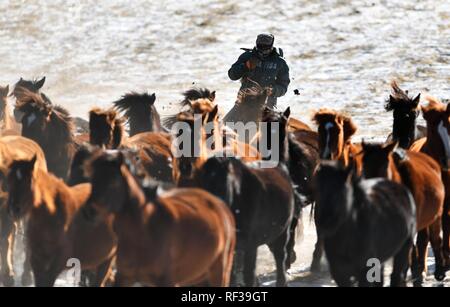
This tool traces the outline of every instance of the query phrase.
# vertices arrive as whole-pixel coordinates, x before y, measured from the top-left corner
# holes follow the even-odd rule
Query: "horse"
[[[408,151],[400,148],[396,149],[398,142],[392,142],[385,144],[367,144],[363,142],[362,147],[363,175],[367,178],[375,178],[382,177],[404,185],[410,190],[415,201],[417,217],[417,228],[418,232],[417,249],[413,254],[413,264],[412,269],[414,284],[418,287],[422,282],[422,274],[426,266],[426,260],[428,240],[425,239],[429,233],[432,246],[436,261],[435,278],[442,281],[445,276],[445,264],[442,247],[441,226],[441,218],[445,194],[445,188],[441,179],[441,171],[439,165],[430,157],[424,153]]]
[[[142,188],[124,163],[124,157],[120,151],[115,154],[106,153],[92,161],[89,169],[92,185],[92,191],[88,204],[92,215],[112,214],[114,218],[114,226],[118,239],[115,286],[130,286],[138,282],[146,285],[161,286],[182,286],[200,284],[223,287],[228,286],[235,245],[235,225],[233,216],[225,203],[204,190],[191,188],[175,189],[159,195],[156,192],[157,186],[148,185]]]
[[[107,216],[98,220],[94,223],[87,220],[84,215],[82,209],[91,193],[91,185],[87,183],[69,187],[60,179],[40,169],[35,169],[36,156],[31,159],[13,160],[8,175],[9,194],[7,207],[10,214],[16,218],[22,218],[28,215],[28,222],[26,234],[27,242],[30,254],[30,261],[35,280],[35,285],[39,287],[49,287],[53,286],[59,274],[67,268],[68,260],[75,258],[79,260],[83,270],[92,270],[96,272],[96,278],[94,286],[103,286],[110,272],[111,264],[114,258],[116,249],[116,238],[112,228],[112,216]]]
[[[1,136],[10,135],[16,135],[20,134],[21,126],[17,123],[16,123],[14,119],[10,113],[10,106],[8,100],[9,89],[9,85],[3,87],[0,86],[0,120],[2,123],[0,130]]]
[[[356,163],[359,171],[361,167],[361,163],[358,154],[361,150],[360,145],[353,144],[351,141],[351,137],[356,133],[357,129],[356,125],[350,117],[336,111],[329,109],[321,109],[313,115],[313,121],[318,125],[318,137],[319,157],[323,160],[333,160],[341,162],[344,166],[349,166],[353,161]],[[317,242],[315,246],[311,268],[311,272],[319,272],[323,251],[323,245],[320,233],[318,228],[316,228],[317,234]]]
[[[46,80],[45,76],[40,79],[26,80],[21,77],[19,81],[15,84],[14,89],[11,94],[12,97],[13,95],[16,99],[20,101],[22,99],[22,95],[29,91],[36,94],[40,95],[43,101],[47,104],[51,104],[51,100],[43,93],[40,92],[40,91],[44,85]],[[26,90],[25,92],[24,89]]]
[[[259,162],[254,162],[248,165],[236,158],[212,157],[205,162],[200,169],[195,172],[195,183],[200,187],[219,197],[228,204],[236,219],[237,233],[237,242],[235,260],[233,267],[232,284],[234,285],[251,287],[255,286],[256,277],[255,273],[257,253],[257,248],[262,245],[268,245],[275,258],[277,271],[276,286],[286,286],[286,268],[289,262],[288,257],[291,228],[294,218],[294,192],[287,168],[281,162],[277,167],[269,168],[260,168]]]
[[[382,264],[393,256],[394,260],[394,266],[391,278],[391,286],[406,286],[406,276],[409,265],[409,257],[416,230],[416,224],[414,200],[407,188],[402,185],[386,179],[360,179],[352,164],[345,168],[337,161],[325,161],[320,164],[315,177],[316,201],[315,214],[318,228],[323,237],[325,251],[330,267],[331,274],[338,286],[345,287],[352,286],[352,278],[355,278],[359,286],[383,286],[383,265],[381,269],[379,280],[372,284],[368,279],[370,270],[369,261],[375,259]]]
[[[408,91],[403,91],[398,85],[395,80],[391,84],[392,92],[385,104],[385,111],[393,111],[393,130],[388,139],[388,141],[398,141],[401,148],[407,149],[417,140],[426,136],[426,128],[416,124],[417,118],[419,116],[420,110],[419,104],[420,102],[420,92],[415,98],[408,96]]]
[[[36,154],[37,160],[35,167],[46,171],[47,167],[44,154],[41,148],[32,140],[18,136],[5,136],[0,138],[0,252],[1,260],[0,281],[5,286],[14,286],[14,268],[12,255],[14,251],[14,244],[16,240],[16,229],[22,221],[15,220],[8,214],[6,205],[8,197],[8,186],[6,178],[9,166],[13,160],[23,158],[30,159]],[[31,284],[32,278],[31,270],[29,262],[29,254],[27,249],[25,249],[25,260],[23,273],[21,277],[22,285],[26,286]]]
[[[442,179],[445,187],[445,198],[442,219],[443,241],[443,250],[447,268],[450,268],[450,168],[450,143],[448,134],[450,133],[450,124],[449,120],[450,112],[450,104],[445,105],[436,98],[430,96],[426,98],[428,105],[422,107],[423,116],[427,124],[427,137],[416,142],[412,147],[415,150],[419,150],[433,158],[440,166]]]
[[[116,110],[103,110],[95,108],[90,111],[90,141],[92,145],[100,146],[106,149],[136,149],[141,160],[149,175],[160,181],[169,182],[173,182],[172,173],[172,163],[173,157],[171,149],[171,138],[169,134],[158,132],[148,132],[140,133],[128,138],[124,136],[123,120],[119,118]]]
[[[74,135],[74,127],[73,120],[68,111],[61,106],[49,104],[44,101],[41,95],[35,94],[21,87],[20,94],[21,99],[16,102],[16,114],[20,113],[19,120],[22,124],[22,136],[29,138],[33,140],[40,145],[44,152],[48,166],[48,170],[60,178],[66,179],[67,177],[71,161],[77,147],[76,139]]]
[[[145,132],[167,132],[167,130],[162,126],[159,113],[158,113],[154,104],[157,96],[154,94],[132,92],[125,95],[120,99],[114,102],[113,103],[115,109],[124,114],[127,119],[130,128],[129,133],[130,136]]]

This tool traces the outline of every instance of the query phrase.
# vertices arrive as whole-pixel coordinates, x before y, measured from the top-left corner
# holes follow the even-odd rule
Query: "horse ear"
[[[393,151],[397,148],[398,144],[398,141],[392,141],[388,143],[383,146],[383,150],[387,152],[388,153],[392,152]]]
[[[43,86],[46,80],[46,79],[45,75],[41,80],[39,80],[36,84],[37,89],[41,89]]]
[[[9,85],[7,85],[4,89],[4,96],[7,96],[9,92]]]
[[[154,93],[150,95],[149,105],[150,104],[154,104],[154,103],[156,99],[156,94]]]
[[[209,99],[212,103],[215,99],[216,97],[216,91],[212,91],[214,92],[211,92]]]
[[[287,118],[289,118],[291,113],[290,107],[286,107],[288,108],[284,111],[283,115]]]
[[[421,93],[420,95],[420,93],[413,99],[413,103],[416,108],[419,104],[420,102]]]
[[[356,133],[357,129],[356,125],[354,123],[351,118],[347,117],[344,117],[343,119],[344,139],[347,140]]]

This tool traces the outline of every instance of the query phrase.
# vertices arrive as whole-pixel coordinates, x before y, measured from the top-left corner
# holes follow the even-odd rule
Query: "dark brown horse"
[[[424,239],[429,234],[436,261],[435,278],[441,281],[445,276],[445,263],[443,259],[441,229],[441,217],[445,194],[445,190],[441,180],[440,167],[435,161],[424,153],[408,151],[401,149],[395,150],[397,143],[393,142],[386,144],[367,144],[363,143],[363,151],[362,155],[363,165],[363,173],[366,178],[376,178],[380,177],[389,179],[398,183],[404,184],[411,192],[415,200],[416,208],[418,237],[417,246],[417,253],[413,253],[413,268],[412,266],[413,277],[416,285],[420,285],[423,271],[426,267],[426,251],[428,240],[424,243]]]
[[[382,264],[390,258],[394,257],[394,266],[391,278],[391,286],[406,286],[406,276],[409,265],[409,257],[416,230],[414,201],[408,189],[400,184],[381,178],[365,180],[360,179],[352,165],[346,168],[342,167],[338,161],[326,161],[321,163],[315,177],[316,197],[317,204],[315,208],[316,224],[323,238],[326,255],[330,266],[330,272],[337,285],[347,287],[353,285],[352,278],[361,286],[383,286],[383,266],[381,266],[380,279],[371,284],[369,271],[375,265],[369,260],[377,260]]]
[[[88,205],[101,215],[110,213],[115,216],[114,225],[118,238],[116,286],[130,286],[137,282],[155,286],[182,286],[206,283],[210,286],[228,286],[233,258],[235,242],[235,226],[233,216],[225,204],[217,198],[200,189],[176,189],[158,196],[154,187],[146,187],[144,191],[125,165],[123,155],[119,152],[115,154],[106,154],[94,160],[91,165],[92,192]]]
[[[45,75],[44,77],[40,79],[26,80],[22,78],[15,84],[14,89],[11,94],[11,96],[13,96],[18,100],[20,101],[22,99],[22,95],[27,92],[24,89],[33,93],[40,95],[43,101],[44,101],[48,104],[52,104],[49,98],[44,94],[40,91],[44,85],[46,80],[46,79]]]
[[[114,107],[119,111],[124,113],[124,115],[127,119],[130,128],[129,135],[133,136],[140,133],[147,132],[168,132],[161,126],[160,116],[154,105],[157,96],[154,94],[132,92],[123,96],[120,100],[113,102]]]
[[[49,171],[61,178],[66,179],[72,158],[77,146],[74,135],[74,126],[72,118],[67,110],[59,106],[46,103],[41,96],[22,88],[20,91],[20,99],[16,104],[16,113],[21,113],[20,120],[22,124],[22,136],[32,139],[41,146],[44,151]]]
[[[431,97],[427,97],[429,104],[422,107],[423,115],[427,123],[427,135],[426,139],[417,141],[418,144],[415,144],[411,147],[416,147],[415,149],[427,154],[430,156],[440,165],[442,180],[445,186],[445,198],[442,218],[443,240],[443,249],[447,267],[448,269],[450,266],[450,142],[449,138],[450,128],[450,104],[445,105],[435,98]]]
[[[400,147],[406,149],[407,149],[418,139],[426,136],[426,128],[416,124],[418,115],[419,117],[420,109],[419,105],[420,101],[420,93],[415,98],[408,96],[408,91],[403,91],[394,80],[391,84],[392,92],[385,106],[386,111],[393,111],[393,130],[391,135],[389,136],[388,140],[398,141]]]
[[[235,259],[233,270],[233,285],[252,287],[256,284],[255,272],[258,246],[268,245],[275,259],[277,271],[276,286],[287,286],[286,272],[289,256],[289,247],[291,228],[294,217],[294,192],[288,171],[282,162],[277,167],[269,168],[260,168],[259,162],[255,162],[248,166],[236,158],[224,158],[212,157],[195,173],[195,182],[201,187],[219,197],[228,204],[236,219],[237,231],[237,243]]]
[[[324,160],[331,160],[338,161],[346,166],[350,165],[354,160],[357,163],[358,171],[361,167],[360,156],[356,155],[361,151],[360,145],[356,145],[351,142],[351,137],[356,133],[357,129],[356,125],[350,117],[336,111],[328,109],[321,109],[313,115],[313,120],[318,126],[318,135],[319,157]],[[320,234],[317,227],[317,241],[313,255],[313,260],[311,266],[311,271],[316,272],[320,271],[320,267],[323,251],[323,246]]]
[[[107,149],[116,149],[122,144],[124,135],[123,120],[119,117],[115,110],[110,109],[106,110],[103,110],[99,108],[93,108],[89,113],[89,140],[90,144],[101,147]]]
[[[82,269],[94,270],[97,275],[95,286],[103,286],[110,272],[110,266],[115,254],[116,246],[116,239],[112,229],[112,217],[105,217],[96,221],[95,223],[89,222],[81,212],[91,192],[91,184],[85,184],[69,187],[61,180],[51,174],[35,168],[36,156],[30,160],[17,160],[12,163],[8,176],[9,195],[8,202],[8,209],[11,215],[18,219],[28,215],[28,222],[26,235],[30,256],[31,266],[34,274],[36,286],[53,286],[59,274],[67,268],[69,258],[79,259]]]
[[[30,159],[36,156],[37,160],[35,167],[47,171],[44,153],[37,143],[31,140],[20,136],[6,136],[0,138],[0,253],[1,259],[0,281],[5,286],[14,286],[14,265],[13,260],[14,244],[16,240],[16,228],[20,225],[20,220],[15,220],[7,213],[8,186],[6,178],[9,170],[9,165],[16,159]],[[26,286],[31,284],[32,280],[28,249],[25,249],[26,260],[24,265],[24,269],[22,277],[22,285]]]

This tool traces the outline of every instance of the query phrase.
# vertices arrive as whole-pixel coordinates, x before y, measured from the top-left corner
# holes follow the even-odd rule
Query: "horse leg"
[[[289,228],[285,232],[272,243],[269,246],[270,249],[274,256],[276,264],[277,274],[277,278],[276,287],[287,287],[286,272],[286,260],[288,252],[287,248],[287,244],[289,240]]]
[[[443,242],[443,250],[446,268],[447,270],[450,269],[450,199],[448,200],[446,199],[444,210],[442,217]]]
[[[406,287],[406,278],[410,260],[410,257],[413,245],[413,238],[407,240],[400,250],[395,256],[394,258],[393,271],[391,275],[391,287]]]
[[[294,248],[295,246],[295,241],[296,229],[298,225],[298,221],[300,221],[296,218],[294,218],[290,226],[289,233],[290,231],[289,240],[287,243],[287,251],[286,264],[286,269],[290,269],[291,265],[296,261],[296,253]]]
[[[9,287],[14,286],[14,280],[13,255],[13,251],[15,232],[15,225],[13,221],[9,216],[5,210],[1,209],[0,212],[0,252],[1,260],[0,282],[2,282],[4,286]]]
[[[415,287],[419,287],[422,285],[424,276],[423,276],[427,269],[426,265],[427,255],[427,248],[429,240],[428,228],[420,230],[417,234],[417,238],[415,252],[413,256],[412,275],[413,281]]]
[[[311,265],[310,271],[314,273],[316,273],[320,272],[321,268],[321,262],[323,254],[324,247],[324,245],[323,241],[317,230],[317,240],[315,246],[315,248],[313,254],[313,259]]]
[[[252,248],[247,248],[244,255],[244,282],[246,287],[255,287],[256,276],[255,272],[256,268],[257,252],[257,247],[250,247]]]
[[[59,274],[62,271],[57,269],[54,263],[48,265],[48,263],[36,264],[33,265],[33,261],[32,263],[33,271],[35,282],[35,286],[38,287],[53,287]]]
[[[31,286],[32,284],[33,278],[32,269],[30,261],[30,254],[27,242],[25,235],[22,235],[22,244],[25,257],[25,259],[23,265],[23,272],[21,278],[22,287],[23,286]],[[19,223],[21,231],[25,234],[26,233],[26,229],[24,229],[24,222],[23,220]]]
[[[95,273],[95,277],[94,282],[90,285],[93,287],[104,287],[111,273],[111,268],[114,257],[110,257],[112,258],[108,259],[98,266]]]
[[[336,283],[338,287],[352,287],[353,285],[351,279],[351,274],[348,273],[348,268],[345,266],[338,263],[333,264],[333,262],[331,258],[329,262],[330,273],[332,277]]]
[[[242,250],[237,249],[234,255],[234,259],[232,267],[231,282],[231,286],[234,287],[241,287],[245,286],[244,276],[245,258],[245,252]]]
[[[429,226],[430,240],[434,255],[435,255],[435,269],[434,276],[436,280],[441,281],[445,278],[445,272],[446,274],[445,265],[443,254],[441,231],[441,225],[442,219],[437,219],[433,224]]]

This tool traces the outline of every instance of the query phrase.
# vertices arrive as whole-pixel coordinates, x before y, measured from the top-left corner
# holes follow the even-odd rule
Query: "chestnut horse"
[[[445,186],[445,195],[444,208],[442,218],[443,242],[443,248],[447,269],[450,268],[450,142],[449,138],[450,128],[450,104],[445,105],[435,98],[433,97],[427,97],[428,106],[422,106],[422,112],[427,124],[427,136],[425,139],[419,140],[411,147],[429,155],[440,165],[442,179]]]
[[[386,111],[393,111],[393,130],[391,135],[389,136],[388,140],[398,141],[401,148],[407,149],[418,139],[426,136],[426,128],[415,123],[420,112],[419,102],[420,104],[420,93],[415,98],[408,96],[408,91],[403,91],[394,80],[391,84],[392,92],[385,106]]]
[[[92,193],[87,205],[101,215],[110,213],[114,215],[114,228],[118,236],[116,286],[130,286],[137,282],[154,286],[182,286],[206,283],[210,286],[228,286],[233,259],[235,240],[235,229],[234,218],[225,203],[205,191],[198,189],[176,189],[158,196],[156,192],[157,187],[146,187],[144,191],[126,166],[121,151],[114,154],[106,153],[92,161],[90,168],[92,187]]]
[[[409,257],[416,230],[415,206],[413,198],[407,188],[400,184],[381,178],[365,180],[361,179],[351,165],[345,169],[338,161],[325,161],[320,164],[315,177],[316,197],[317,203],[315,213],[316,223],[320,233],[323,237],[325,250],[330,267],[331,274],[338,286],[352,286],[352,276],[357,281],[359,286],[383,286],[383,279],[372,284],[368,279],[370,270],[369,260],[376,259],[383,263],[393,256],[394,265],[391,277],[391,286],[406,286],[406,276],[409,265]],[[383,278],[383,265],[380,274]]]
[[[313,115],[313,120],[318,126],[318,133],[319,155],[322,160],[332,160],[341,162],[345,166],[349,166],[354,160],[357,164],[358,172],[361,167],[360,159],[357,154],[361,151],[360,145],[356,145],[351,142],[351,137],[356,133],[357,128],[353,121],[350,117],[336,111],[329,109],[321,109]],[[320,271],[320,267],[323,251],[323,246],[320,234],[319,233],[317,228],[317,241],[313,255],[313,260],[311,266],[311,271],[316,272]]]
[[[154,94],[132,92],[125,95],[119,100],[113,102],[114,107],[119,111],[124,113],[125,117],[126,117],[130,128],[129,135],[133,136],[140,133],[147,132],[168,132],[162,127],[159,113],[158,113],[154,104],[157,96]]]
[[[117,112],[113,110],[103,110],[96,108],[90,111],[90,140],[92,144],[108,149],[122,149],[127,148],[132,149],[136,149],[148,174],[157,180],[167,182],[173,182],[172,169],[173,157],[171,149],[171,138],[169,134],[161,132],[146,132],[137,134],[127,139],[124,135],[123,121],[118,116]]]
[[[37,159],[35,167],[46,171],[47,167],[44,154],[38,144],[31,140],[20,136],[6,136],[0,138],[0,253],[1,259],[0,281],[5,286],[14,286],[14,270],[13,259],[14,245],[16,238],[16,228],[20,222],[15,220],[8,214],[6,205],[8,196],[8,185],[6,181],[9,166],[14,159],[30,159],[36,155]],[[26,286],[31,284],[32,278],[31,270],[29,262],[29,254],[27,249],[25,249],[26,260],[24,265],[24,269],[22,277],[22,285]]]
[[[21,128],[19,124],[15,120],[12,116],[10,112],[11,112],[9,102],[8,103],[9,86],[3,87],[0,86],[0,121],[3,123],[0,127],[0,133],[2,136],[9,135],[20,135]]]
[[[116,245],[116,240],[112,227],[112,217],[106,217],[93,223],[87,220],[81,211],[91,192],[91,184],[85,184],[69,187],[60,179],[49,173],[35,168],[36,156],[30,160],[16,160],[11,164],[8,179],[9,190],[8,209],[11,215],[17,218],[28,216],[28,222],[26,234],[30,257],[31,266],[34,274],[36,286],[49,287],[53,286],[59,274],[67,268],[68,259],[79,258],[82,270],[96,270],[96,286],[103,286],[110,272],[111,263],[115,255]]]
[[[41,146],[44,151],[49,171],[61,178],[66,179],[67,177],[71,161],[77,147],[76,140],[74,136],[74,126],[72,118],[67,110],[59,106],[50,104],[44,101],[40,95],[33,93],[24,88],[16,89],[20,94],[20,99],[16,104],[16,112],[22,124],[22,136],[32,139]]]
[[[441,178],[440,166],[430,157],[424,153],[408,151],[400,148],[396,150],[397,142],[392,142],[387,144],[367,144],[363,143],[362,162],[363,160],[363,173],[366,178],[374,178],[383,177],[405,185],[411,192],[414,198],[416,206],[418,238],[417,241],[417,250],[413,255],[413,260],[412,272],[415,285],[420,285],[422,281],[422,274],[426,266],[426,250],[428,241],[423,241],[429,232],[432,247],[436,260],[435,279],[442,280],[445,276],[445,265],[442,248],[441,227],[441,217],[445,194],[445,190]]]

